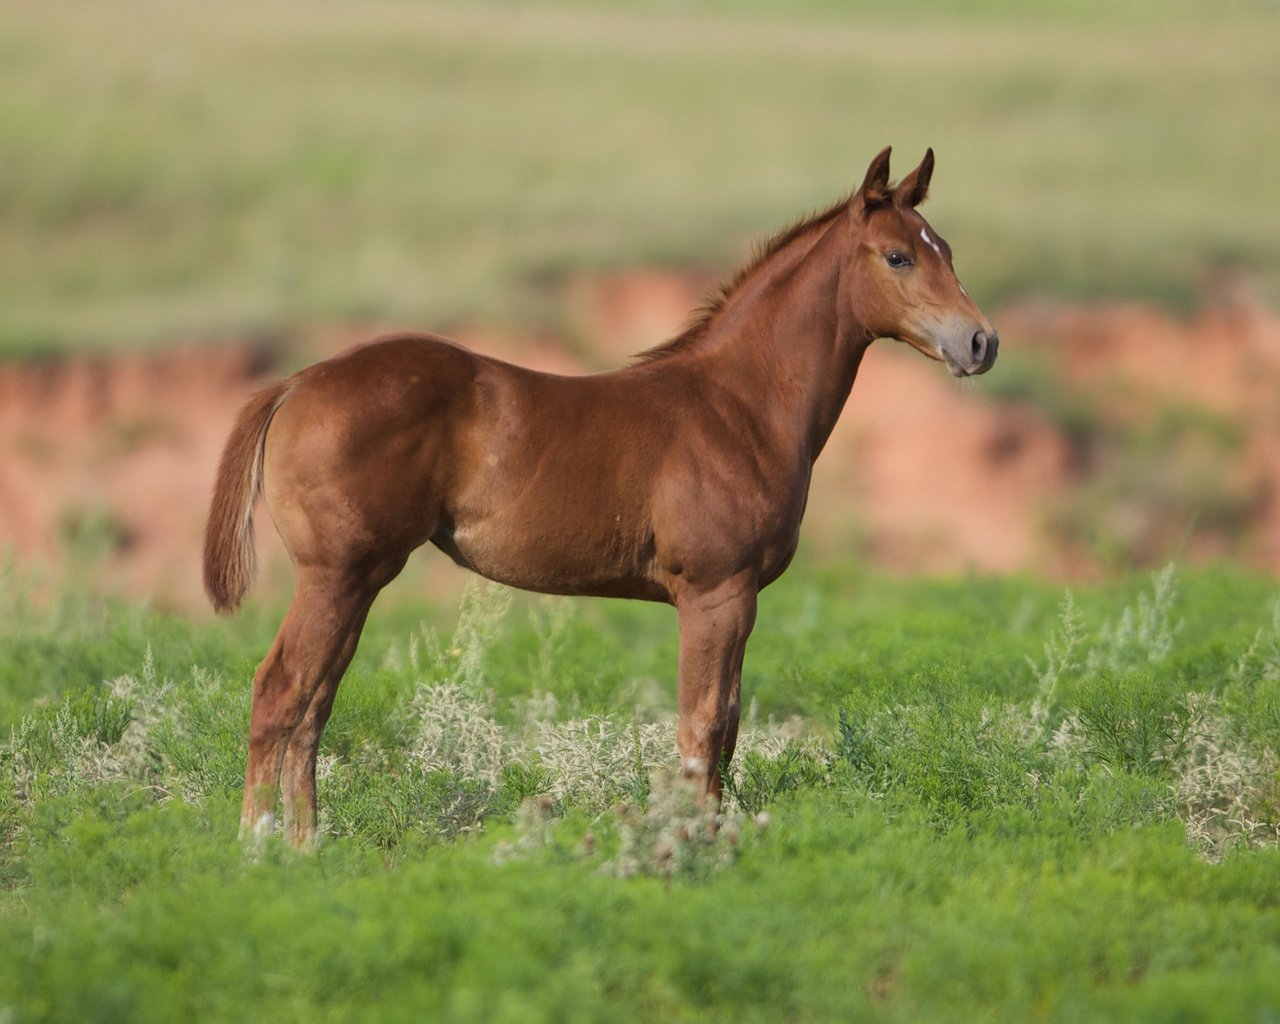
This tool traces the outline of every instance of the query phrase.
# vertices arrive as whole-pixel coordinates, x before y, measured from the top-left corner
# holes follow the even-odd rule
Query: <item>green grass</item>
[[[1280,270],[1269,169],[1280,163],[1280,138],[1262,129],[1280,104],[1280,25],[1273,4],[1250,0],[1212,7],[1190,2],[1113,5],[1062,0],[1010,12],[1006,5],[932,2],[904,12],[871,3],[768,5],[587,2],[446,4],[383,0],[357,5],[236,2],[201,8],[142,0],[118,6],[72,0],[47,4],[6,3],[0,53],[0,353],[242,334],[286,334],[334,318],[448,327],[461,321],[557,327],[567,322],[563,282],[576,273],[651,264],[733,268],[753,240],[852,188],[879,147],[894,143],[901,174],[932,144],[940,156],[929,216],[957,248],[960,273],[984,303],[1031,291],[1187,300],[1213,275],[1240,268],[1265,280]]]
[[[749,709],[719,832],[672,778],[676,630],[672,610],[639,604],[540,600],[473,590],[459,612],[396,592],[376,608],[324,739],[320,785],[323,843],[311,858],[269,844],[250,856],[235,841],[252,675],[282,612],[267,598],[232,620],[205,623],[0,570],[0,1020],[913,1021],[1273,1020],[1280,1003],[1280,596],[1275,581],[1222,568],[1128,579],[1075,592],[1024,579],[895,580],[845,565],[803,565],[765,593],[744,676]],[[1271,210],[1280,136],[1262,129],[1280,106],[1280,37],[1274,5],[1133,2],[855,4],[582,0],[532,5],[419,3],[24,4],[0,2],[0,355],[296,331],[332,319],[563,327],[572,276],[640,265],[733,267],[754,239],[855,186],[872,153],[893,142],[900,174],[931,144],[940,158],[928,215],[957,248],[960,274],[985,304],[1032,291],[1190,301],[1209,278],[1237,268],[1265,279],[1280,270]],[[1167,505],[1191,501],[1236,440],[1224,426],[1172,410],[1113,446],[1115,491],[1081,492],[1080,503],[1118,504],[1151,445],[1176,444],[1190,470],[1156,489]],[[1096,426],[1029,362],[1007,389],[1040,397],[1081,445]],[[113,525],[90,510],[65,528],[89,554]],[[1239,493],[1213,512],[1229,527],[1252,496]]]
[[[6,616],[0,649],[10,740],[0,748],[0,1016],[10,1020],[760,1020],[1265,1020],[1280,998],[1280,596],[1273,581],[1225,570],[1174,571],[1074,592],[1022,580],[899,581],[840,566],[800,566],[765,595],[744,678],[751,705],[719,833],[671,775],[675,633],[670,609],[623,603],[529,599],[482,587],[467,594],[460,612],[401,601],[376,609],[321,748],[322,847],[301,858],[272,843],[250,856],[235,842],[250,676],[279,610],[256,605],[242,618],[202,626],[125,604],[62,604],[57,618]]]

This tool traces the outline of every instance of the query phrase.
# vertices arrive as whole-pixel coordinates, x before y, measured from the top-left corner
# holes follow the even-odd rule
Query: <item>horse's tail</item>
[[[264,442],[270,422],[293,384],[285,379],[256,393],[243,407],[225,446],[218,469],[205,536],[203,567],[205,589],[215,609],[223,613],[236,609],[255,576],[257,567],[252,513],[261,485]]]

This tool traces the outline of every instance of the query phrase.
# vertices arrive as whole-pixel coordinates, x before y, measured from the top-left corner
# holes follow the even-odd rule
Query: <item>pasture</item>
[[[1123,376],[1084,376],[1068,387],[1046,339],[1004,332],[1001,364],[968,395],[1028,437],[1046,421],[1070,459],[1051,487],[1042,484],[1062,565],[1101,550],[1069,590],[1063,580],[959,574],[909,579],[872,567],[853,512],[825,499],[828,535],[803,540],[796,564],[764,594],[747,654],[742,734],[718,831],[674,776],[676,621],[670,608],[627,602],[535,598],[477,584],[415,560],[375,606],[320,748],[319,849],[304,857],[271,842],[250,856],[237,842],[251,679],[286,606],[267,540],[269,577],[237,618],[212,620],[152,600],[107,595],[145,529],[101,502],[93,468],[118,472],[125,451],[168,446],[188,472],[181,423],[113,410],[52,425],[84,449],[69,456],[41,434],[13,426],[1,456],[48,482],[58,471],[84,485],[57,531],[67,572],[50,577],[0,534],[0,1021],[1275,1021],[1280,1016],[1280,584],[1229,562],[1267,544],[1273,463],[1237,479],[1233,459],[1270,441],[1271,399],[1208,413],[1170,387],[1178,378],[1217,381],[1196,362],[1194,320],[1175,346],[1130,347]],[[263,341],[285,370],[315,355],[313,334],[396,325],[482,337],[552,339],[579,367],[617,365],[578,307],[582,283],[640,267],[722,277],[758,238],[855,186],[870,156],[890,142],[899,174],[932,145],[939,155],[929,219],[955,246],[957,271],[992,315],[1037,296],[1194,307],[1226,278],[1248,280],[1261,308],[1280,300],[1274,168],[1280,166],[1280,16],[1274,3],[0,2],[0,358],[30,360],[38,409],[58,355]],[[1265,387],[1271,321],[1260,318],[1238,365]],[[1147,395],[1140,386],[1146,355],[1170,371]]]
[[[2,853],[0,1005],[9,1020],[335,1019],[356,1020],[1264,1020],[1280,999],[1280,777],[1274,742],[1280,723],[1280,596],[1274,582],[1217,569],[1074,592],[1028,580],[911,582],[807,564],[765,592],[743,683],[751,704],[722,829],[716,835],[666,772],[673,760],[674,615],[660,606],[524,598],[484,587],[469,589],[459,614],[400,600],[376,615],[338,700],[321,758],[322,847],[310,858],[271,845],[253,859],[235,842],[248,709],[247,678],[273,626],[271,609],[253,608],[244,619],[202,626],[129,607],[64,606],[54,618],[18,603],[6,609],[0,676],[5,680],[11,740],[0,752]]]
[[[1272,283],[1280,267],[1270,169],[1280,164],[1280,138],[1269,126],[1280,103],[1280,47],[1275,6],[1260,0],[1115,4],[1060,0],[1013,13],[1004,4],[929,0],[904,13],[880,4],[805,0],[775,11],[769,4],[561,2],[517,9],[503,2],[456,4],[375,0],[359,7],[236,0],[207,10],[149,0],[113,6],[67,0],[48,4],[5,3],[0,57],[0,353],[245,336],[294,337],[312,325],[339,319],[449,329],[461,324],[554,330],[589,354],[597,338],[575,338],[570,286],[579,275],[630,267],[732,268],[757,238],[853,189],[871,156],[890,143],[903,167],[934,146],[940,165],[929,220],[957,246],[957,271],[986,307],[1023,293],[1154,298],[1187,305],[1222,273],[1242,270]]]

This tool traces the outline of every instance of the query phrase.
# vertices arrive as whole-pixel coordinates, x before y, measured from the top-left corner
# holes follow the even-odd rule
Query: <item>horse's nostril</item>
[[[987,341],[986,336],[982,331],[974,332],[971,343],[971,352],[972,356],[975,361],[979,361],[984,357]]]

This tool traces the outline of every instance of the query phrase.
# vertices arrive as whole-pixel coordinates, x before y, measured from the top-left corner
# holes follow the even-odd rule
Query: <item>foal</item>
[[[899,338],[960,376],[987,372],[997,356],[998,335],[955,277],[949,247],[915,209],[925,198],[934,164],[932,149],[900,185],[890,186],[888,148],[874,158],[855,194],[774,237],[682,334],[621,370],[576,378],[536,372],[478,354],[434,335],[394,335],[315,365],[258,393],[242,410],[221,458],[206,537],[203,579],[216,609],[235,609],[256,570],[251,513],[260,491],[295,567],[295,593],[278,635],[255,675],[241,831],[260,836],[273,831],[278,787],[282,784],[286,836],[293,846],[311,846],[316,832],[315,767],[318,743],[372,603],[414,549],[429,541],[466,568],[505,584],[542,593],[625,597],[667,602],[677,608],[680,634],[677,742],[684,770],[714,799],[736,744],[744,647],[754,624],[758,591],[781,575],[794,554],[813,467],[850,392],[863,353],[876,337]]]

